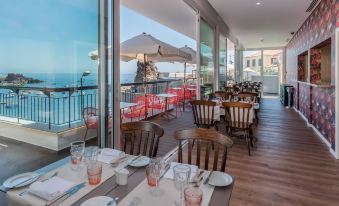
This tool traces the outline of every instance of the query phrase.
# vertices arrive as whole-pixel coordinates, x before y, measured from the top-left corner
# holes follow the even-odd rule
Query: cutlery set
[[[74,186],[67,191],[61,195],[57,197],[49,202],[47,202],[45,206],[56,206],[58,205],[69,197],[76,193],[77,192],[82,188],[85,187],[86,183],[84,182],[83,182],[79,184]]]

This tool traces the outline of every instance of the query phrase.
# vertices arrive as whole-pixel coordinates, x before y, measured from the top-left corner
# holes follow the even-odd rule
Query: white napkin
[[[54,177],[50,179],[43,182],[37,182],[31,185],[28,190],[28,193],[32,194],[43,199],[47,201],[50,201],[55,198],[64,193],[75,185],[76,184],[72,182],[59,177]]]
[[[176,165],[178,165],[182,163],[172,162],[171,163],[170,169],[165,173],[164,178],[168,179],[172,179],[174,178],[174,174],[173,169]],[[190,179],[192,180],[197,173],[198,171],[198,167],[196,165],[182,164],[183,165],[189,166],[191,169]]]
[[[126,154],[122,151],[109,148],[104,148],[104,150],[103,148],[98,156],[98,161],[108,164],[113,161],[118,159],[124,156]]]

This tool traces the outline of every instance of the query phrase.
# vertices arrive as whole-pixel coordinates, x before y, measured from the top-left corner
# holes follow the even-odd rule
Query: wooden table
[[[115,183],[115,176],[113,176],[104,182],[98,187],[83,197],[73,204],[73,206],[79,206],[85,201],[93,197],[100,196],[118,197],[120,201],[126,196],[137,186],[146,178],[145,172],[145,168],[136,168],[128,167],[130,174],[128,180],[128,185],[124,186],[120,186]],[[226,187],[216,187],[212,195],[211,200],[209,206],[225,206],[229,204],[230,199],[232,191],[234,185],[234,181],[230,186]],[[35,172],[48,172],[57,168],[69,162],[71,158],[67,157],[40,169]],[[177,149],[176,148],[166,155],[167,157],[177,155]],[[7,191],[5,188],[1,187],[0,190],[6,193]]]

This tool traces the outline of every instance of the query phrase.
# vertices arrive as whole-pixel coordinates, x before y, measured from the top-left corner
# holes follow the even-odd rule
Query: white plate
[[[30,184],[36,181],[41,175],[41,174],[34,172],[28,172],[30,173],[25,173],[14,176],[6,180],[3,184],[4,187],[9,188],[17,188],[25,186]],[[18,183],[22,182],[25,181],[24,183],[18,185]],[[27,180],[29,181],[26,181]]]
[[[99,196],[89,199],[81,204],[81,206],[106,206],[109,202],[113,200],[113,198],[105,196]],[[114,203],[110,206],[116,206],[116,203]]]
[[[233,178],[229,175],[226,173],[221,172],[217,171],[213,171],[209,179],[208,185],[209,184],[213,186],[222,187],[227,186],[233,183]]]
[[[147,166],[150,162],[151,159],[149,157],[145,156],[141,156],[139,157],[135,160],[130,163],[129,165],[133,167],[142,167]]]

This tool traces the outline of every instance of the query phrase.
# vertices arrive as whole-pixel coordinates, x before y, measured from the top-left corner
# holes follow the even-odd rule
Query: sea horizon
[[[1,78],[2,77],[6,77],[9,73],[21,74],[27,77],[33,78],[36,79],[44,81],[40,83],[25,84],[24,86],[27,87],[50,87],[54,88],[58,87],[62,87],[79,86],[80,84],[80,79],[82,75],[82,73],[43,73],[27,72],[23,73],[19,72],[10,72],[6,73],[0,73]],[[83,78],[83,86],[97,85],[98,78],[98,74],[96,73],[91,73],[90,75]],[[133,83],[134,81],[135,74],[125,73],[127,74],[120,74],[120,79],[121,83]]]

